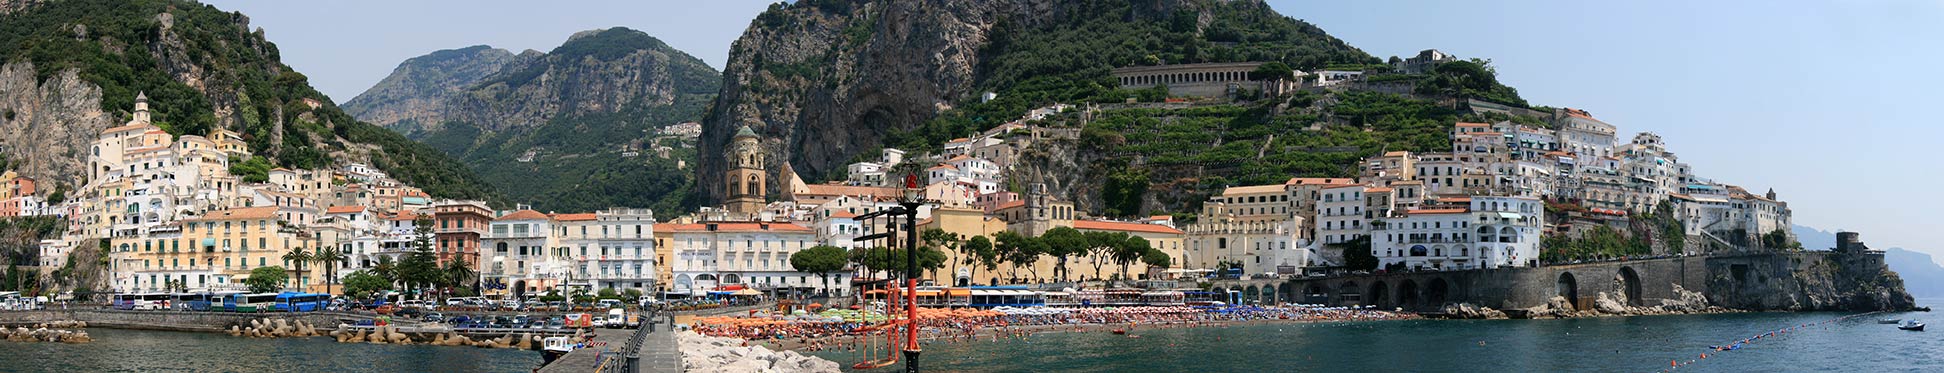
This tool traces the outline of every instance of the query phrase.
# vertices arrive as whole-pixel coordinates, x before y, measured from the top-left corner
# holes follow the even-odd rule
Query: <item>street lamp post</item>
[[[906,347],[903,351],[906,361],[906,372],[913,373],[918,372],[918,359],[921,351],[917,339],[918,327],[916,313],[915,296],[920,270],[917,264],[919,231],[917,225],[918,208],[923,205],[921,190],[917,182],[916,173],[906,175],[904,195],[900,202],[906,211],[906,222],[905,227],[907,238],[907,289],[906,294],[907,298]]]

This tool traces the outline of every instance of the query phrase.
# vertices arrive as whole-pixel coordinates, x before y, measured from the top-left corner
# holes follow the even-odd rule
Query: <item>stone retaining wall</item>
[[[224,332],[232,326],[249,326],[249,320],[269,317],[299,320],[321,327],[333,327],[339,324],[341,318],[350,319],[369,317],[360,315],[329,312],[288,313],[253,313],[249,314],[205,312],[165,311],[134,311],[87,309],[65,310],[0,311],[0,325],[18,325],[70,320],[83,321],[94,327],[129,329],[209,332]]]

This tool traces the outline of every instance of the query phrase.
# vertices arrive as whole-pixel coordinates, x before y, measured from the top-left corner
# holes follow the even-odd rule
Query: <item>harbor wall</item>
[[[354,314],[330,312],[284,313],[232,313],[165,311],[136,311],[89,309],[71,309],[64,310],[0,311],[0,325],[23,325],[68,320],[83,321],[94,327],[126,329],[207,332],[222,332],[233,326],[249,326],[249,320],[265,318],[278,318],[306,322],[321,328],[338,325],[341,319],[369,318]]]
[[[1679,302],[1696,293],[1703,294],[1711,305],[1740,310],[1875,310],[1908,309],[1914,305],[1898,277],[1883,265],[1882,253],[1849,253],[1810,251],[1666,258],[1521,268],[1389,273],[1311,278],[1215,281],[1213,290],[1238,290],[1244,302],[1285,302],[1347,306],[1373,305],[1385,309],[1399,308],[1412,311],[1436,312],[1448,304],[1463,303],[1503,310],[1527,309],[1550,306],[1554,297],[1563,298],[1574,310],[1593,310],[1602,298],[1630,307],[1650,307]]]

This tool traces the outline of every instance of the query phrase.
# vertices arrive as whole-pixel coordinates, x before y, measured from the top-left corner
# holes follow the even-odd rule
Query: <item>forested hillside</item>
[[[261,29],[251,30],[247,16],[188,1],[164,0],[67,0],[32,3],[0,16],[0,64],[10,69],[32,68],[33,75],[10,75],[6,86],[39,88],[0,93],[0,110],[7,112],[2,123],[17,130],[3,132],[7,155],[33,176],[65,183],[78,183],[80,158],[94,133],[127,120],[137,93],[147,93],[156,124],[173,135],[204,135],[219,127],[241,132],[251,151],[279,167],[324,168],[339,162],[368,162],[394,177],[439,197],[497,199],[497,193],[467,168],[436,150],[389,131],[351,118],[309,85],[307,77],[280,62],[278,50]],[[58,138],[46,138],[45,133],[63,134]]]

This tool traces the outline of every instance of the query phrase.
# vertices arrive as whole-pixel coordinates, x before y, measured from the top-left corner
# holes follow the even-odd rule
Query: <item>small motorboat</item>
[[[1880,319],[1878,324],[1900,324],[1902,320],[1900,319]]]
[[[1907,320],[1900,323],[1897,327],[1902,330],[1915,331],[1923,331],[1926,324],[1913,320]]]
[[[543,340],[543,347],[542,352],[545,363],[550,363],[562,356],[566,355],[574,350],[576,346],[570,342],[570,337],[548,337]]]

